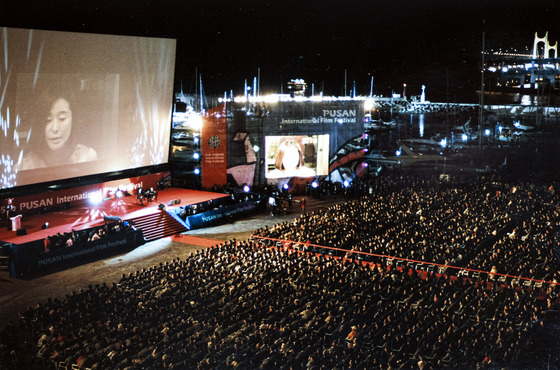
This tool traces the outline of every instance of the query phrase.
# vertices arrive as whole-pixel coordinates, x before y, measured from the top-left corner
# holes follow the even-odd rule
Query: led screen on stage
[[[298,177],[310,177],[328,175],[329,155],[329,134],[321,135],[279,136],[265,136],[265,143],[266,167],[265,177],[268,179],[274,179]]]
[[[161,164],[168,161],[174,81],[176,40],[172,39],[3,28],[1,33],[2,45],[0,49],[0,172],[0,188],[7,188]]]

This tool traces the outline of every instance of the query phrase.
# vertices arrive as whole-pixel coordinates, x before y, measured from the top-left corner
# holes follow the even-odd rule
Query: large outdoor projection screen
[[[6,188],[155,165],[167,162],[172,112],[176,41],[172,39],[3,28],[1,32],[2,45],[0,49],[0,139],[1,169],[0,188]]]

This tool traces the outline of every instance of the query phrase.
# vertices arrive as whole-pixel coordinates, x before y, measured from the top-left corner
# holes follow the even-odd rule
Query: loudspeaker
[[[22,228],[20,230],[19,228],[16,232],[17,235],[20,236],[25,235],[27,234],[26,229]]]
[[[181,200],[182,199],[177,199],[173,200],[170,200],[168,203],[169,206],[173,205],[180,204]]]
[[[162,203],[160,203],[158,207],[160,210],[164,210],[166,206]]]

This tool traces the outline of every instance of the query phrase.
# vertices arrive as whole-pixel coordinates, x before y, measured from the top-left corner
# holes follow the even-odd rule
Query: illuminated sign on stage
[[[107,182],[44,193],[17,197],[9,199],[0,199],[0,220],[5,216],[10,201],[14,212],[25,214],[32,214],[43,208],[46,210],[57,208],[62,206],[83,204],[94,199],[101,200],[115,195],[116,190],[121,189],[126,192],[131,193],[138,187],[151,188],[157,188],[157,182],[169,173],[159,173],[112,181]]]

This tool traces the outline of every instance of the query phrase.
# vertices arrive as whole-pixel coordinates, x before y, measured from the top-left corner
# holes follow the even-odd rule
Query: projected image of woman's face
[[[51,150],[58,150],[64,147],[70,135],[72,128],[72,114],[69,103],[65,98],[58,98],[52,105],[50,109],[45,127],[45,139],[48,146]]]
[[[4,27],[0,31],[2,50],[0,54],[0,122],[0,190],[39,183],[54,182],[100,174],[104,177],[123,170],[157,166],[168,162],[170,132],[171,128],[176,44],[175,39],[10,28]]]
[[[299,167],[301,165],[300,160],[300,153],[297,147],[293,146],[289,146],[285,149],[282,163],[285,170],[288,171],[293,171]]]

